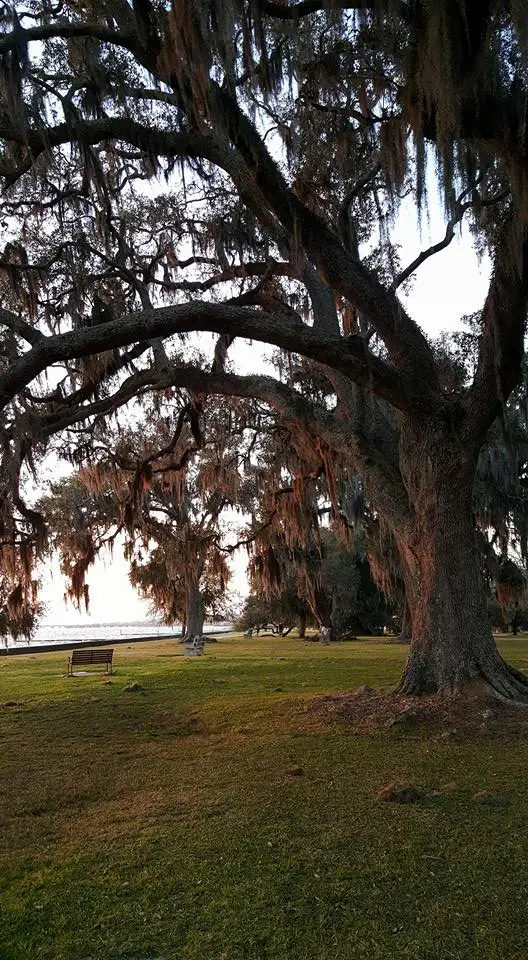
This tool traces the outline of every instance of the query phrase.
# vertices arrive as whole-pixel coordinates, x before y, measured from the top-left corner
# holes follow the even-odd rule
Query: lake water
[[[98,623],[83,625],[59,624],[47,624],[42,626],[37,630],[29,643],[29,647],[43,644],[84,642],[89,643],[95,640],[109,641],[148,638],[156,636],[179,638],[182,628],[178,625],[167,627],[155,622],[137,621],[138,622],[108,623]],[[228,623],[206,624],[203,633],[224,633],[232,629],[232,625]],[[25,638],[19,638],[16,643],[10,637],[7,642],[7,646],[26,647],[28,643]]]

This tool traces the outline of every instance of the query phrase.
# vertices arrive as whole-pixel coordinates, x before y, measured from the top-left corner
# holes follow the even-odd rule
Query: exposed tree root
[[[492,694],[499,699],[505,702],[517,704],[521,706],[528,705],[528,678],[523,674],[501,659],[501,670],[488,675],[483,675],[483,681]]]
[[[479,697],[483,699],[491,697],[511,704],[528,705],[528,677],[504,661],[496,651],[492,657],[484,658],[483,662],[464,662],[459,665],[441,663],[441,667],[435,671],[437,664],[434,658],[422,658],[415,652],[411,651],[403,676],[395,691],[396,695],[421,697],[435,694],[450,698],[468,698]]]

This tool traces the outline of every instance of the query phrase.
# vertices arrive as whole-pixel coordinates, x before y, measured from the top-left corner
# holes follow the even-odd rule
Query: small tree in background
[[[9,636],[16,641],[20,638],[29,641],[37,630],[45,611],[45,606],[38,598],[38,586],[35,582],[33,589],[24,597],[21,586],[13,590],[11,579],[0,578],[0,636],[5,645]]]
[[[212,620],[225,619],[225,605],[226,587],[231,575],[225,558],[221,554],[207,555],[198,580],[197,591],[190,596],[189,585],[182,563],[181,546],[171,542],[168,535],[162,546],[158,546],[151,550],[147,559],[143,561],[133,557],[130,564],[130,582],[148,602],[151,615],[162,620],[167,625],[182,623],[182,636],[201,636],[204,619]]]
[[[337,637],[348,632],[363,634],[378,634],[391,624],[393,611],[387,600],[372,578],[369,562],[366,557],[358,548],[347,547],[332,530],[324,530],[322,535],[323,545],[323,553],[321,571],[321,582],[331,604],[331,622],[333,634]]]
[[[273,633],[285,636],[297,625],[299,638],[304,638],[306,634],[306,628],[309,617],[309,611],[305,602],[301,599],[290,584],[290,589],[286,588],[281,592],[268,594],[264,593],[250,593],[245,600],[242,611],[236,622],[236,629],[243,631],[258,631],[269,626]]]
[[[227,405],[209,405],[207,416],[215,441],[204,445],[195,428],[185,421],[186,406],[175,417],[162,397],[154,406],[147,406],[140,421],[133,428],[112,430],[102,423],[97,440],[89,450],[81,446],[75,459],[87,461],[74,476],[54,485],[52,495],[38,504],[51,531],[51,544],[60,554],[62,572],[68,581],[67,596],[78,606],[90,602],[86,576],[91,564],[104,548],[113,547],[120,538],[131,567],[131,582],[151,604],[151,609],[168,623],[181,622],[190,636],[201,635],[205,613],[218,614],[230,574],[221,525],[222,516],[228,508],[240,507],[241,493],[240,463],[244,448],[245,417],[237,424],[237,413]]]

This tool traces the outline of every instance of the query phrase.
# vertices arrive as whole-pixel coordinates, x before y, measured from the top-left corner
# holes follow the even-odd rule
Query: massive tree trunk
[[[203,632],[204,616],[204,608],[199,587],[199,581],[189,577],[186,587],[186,637],[202,636]]]
[[[304,610],[299,616],[299,625],[298,629],[299,637],[300,638],[304,639],[306,635],[306,629],[307,615]]]
[[[427,427],[416,442],[418,431],[410,438],[408,430],[402,432],[403,462],[411,516],[408,523],[397,531],[396,538],[401,558],[412,629],[411,647],[399,690],[404,694],[442,693],[452,695],[473,689],[478,693],[492,693],[502,698],[528,701],[528,679],[505,663],[498,653],[491,631],[481,570],[481,561],[476,540],[472,507],[472,488],[476,455],[450,436],[449,442]]]

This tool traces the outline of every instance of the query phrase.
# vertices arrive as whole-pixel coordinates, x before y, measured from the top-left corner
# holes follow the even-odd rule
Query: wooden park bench
[[[83,649],[74,649],[71,655],[68,659],[68,675],[74,676],[74,667],[97,665],[106,665],[106,673],[112,673],[112,667],[113,649],[93,649],[89,650]]]

